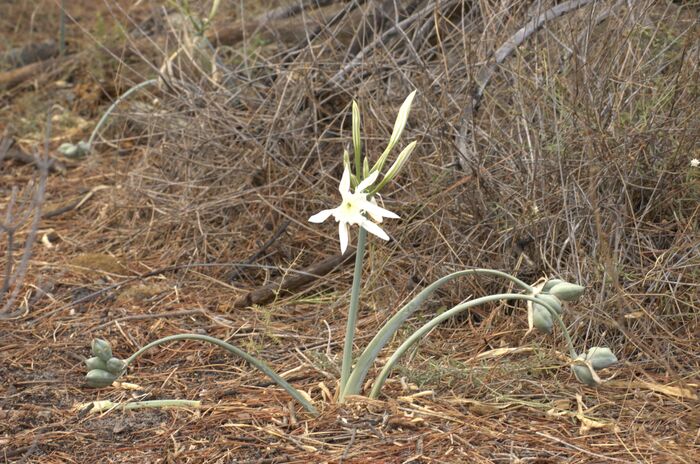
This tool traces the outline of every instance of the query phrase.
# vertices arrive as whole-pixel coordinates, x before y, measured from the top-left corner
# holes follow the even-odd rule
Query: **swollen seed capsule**
[[[557,314],[561,314],[563,311],[561,301],[556,297],[552,295],[548,294],[539,294],[536,298],[541,300],[545,303],[549,305]],[[541,305],[535,303],[536,307]],[[545,310],[547,308],[542,308]]]
[[[591,347],[588,351],[586,358],[590,362],[594,369],[603,369],[608,367],[618,362],[617,358],[608,347]]]
[[[105,362],[100,358],[96,356],[92,357],[85,360],[85,363],[88,369],[88,371],[95,369],[99,369],[106,370],[107,366]]]
[[[549,311],[541,305],[535,304],[533,310],[533,325],[539,330],[544,333],[551,334],[553,325],[552,317]]]
[[[118,358],[112,357],[106,364],[106,370],[115,375],[120,375],[123,371],[126,365],[124,361]]]
[[[92,354],[100,358],[105,362],[109,361],[112,357],[112,350],[110,345],[107,341],[100,339],[94,339],[92,342]]]
[[[566,301],[573,301],[577,299],[582,295],[585,290],[585,287],[575,284],[565,282],[554,285],[549,292],[550,294],[555,296],[561,300]]]
[[[95,369],[88,372],[86,376],[86,381],[89,386],[95,388],[103,388],[109,386],[116,380],[117,376],[109,372],[99,369]]]
[[[594,376],[591,372],[589,367],[585,365],[573,365],[572,368],[575,375],[578,380],[584,384],[590,386],[594,386],[598,385],[597,381],[595,380]]]
[[[560,279],[551,279],[546,282],[542,288],[542,292],[548,292],[556,285],[560,283],[564,283],[564,281]]]

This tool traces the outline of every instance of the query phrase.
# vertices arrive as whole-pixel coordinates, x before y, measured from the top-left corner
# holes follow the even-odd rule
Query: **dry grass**
[[[109,186],[75,210],[44,222],[60,236],[55,248],[36,247],[29,283],[50,283],[49,296],[34,303],[24,318],[0,324],[0,424],[0,446],[7,461],[56,462],[504,462],[695,462],[700,459],[697,405],[700,305],[700,174],[688,166],[699,155],[697,2],[595,2],[547,23],[499,66],[468,122],[468,140],[458,140],[476,78],[498,46],[553,3],[440,1],[441,9],[426,8],[428,1],[402,2],[403,31],[378,42],[359,26],[362,11],[344,3],[305,13],[308,22],[337,18],[319,32],[309,25],[301,36],[262,27],[242,42],[221,49],[221,66],[213,77],[180,57],[164,87],[131,99],[109,131],[111,147],[49,180],[48,202],[60,205],[99,185]],[[610,345],[621,360],[613,380],[596,390],[577,385],[561,357],[562,337],[525,337],[525,311],[506,305],[483,308],[434,332],[388,382],[382,402],[359,398],[342,407],[332,403],[352,273],[350,264],[304,288],[265,305],[233,310],[233,301],[245,293],[338,252],[334,226],[310,227],[306,219],[336,201],[342,150],[350,141],[350,102],[360,102],[368,154],[377,157],[389,135],[398,105],[413,88],[419,91],[402,143],[417,139],[420,145],[402,176],[385,190],[384,202],[403,219],[386,223],[392,242],[370,241],[357,342],[362,347],[385,319],[420,288],[453,270],[474,266],[511,270],[526,282],[548,275],[583,283],[590,291],[564,316],[578,348]],[[125,379],[140,388],[88,390],[80,383],[91,337],[111,340],[121,357],[158,337],[190,331],[226,338],[261,357],[311,395],[323,411],[319,419],[308,418],[286,396],[236,360],[193,342],[158,349],[138,362]],[[137,397],[202,399],[203,411],[148,411],[94,415],[73,411],[74,404],[97,399],[125,400]],[[432,314],[471,296],[505,290],[501,282],[483,279],[461,281],[442,290],[409,323],[397,343]],[[120,62],[120,75],[105,78],[105,89],[121,88],[153,74],[179,43],[173,39]],[[475,356],[499,347],[526,347],[521,353],[489,359]],[[222,10],[225,18],[252,18],[265,8]],[[249,260],[288,221],[286,229],[262,255]],[[6,97],[13,101],[42,93],[27,91]],[[164,30],[182,31],[155,14]],[[13,166],[18,181],[32,173]],[[92,111],[77,104],[66,115]],[[130,14],[108,3],[118,17]]]

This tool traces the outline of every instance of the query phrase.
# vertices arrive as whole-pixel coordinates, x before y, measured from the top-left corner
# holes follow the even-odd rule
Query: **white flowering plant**
[[[406,99],[400,109],[386,148],[370,169],[368,156],[363,156],[360,133],[360,114],[358,104],[352,103],[352,133],[354,161],[346,151],[343,157],[343,172],[339,187],[342,202],[336,208],[323,210],[309,218],[310,222],[321,223],[333,216],[338,225],[341,252],[345,252],[349,246],[351,226],[359,226],[355,255],[355,264],[342,357],[341,374],[337,391],[338,402],[343,402],[347,396],[360,394],[367,375],[382,349],[396,334],[405,321],[415,312],[430,295],[449,282],[464,276],[482,275],[506,279],[522,290],[522,293],[504,293],[475,298],[459,304],[435,316],[407,338],[388,359],[373,382],[370,397],[377,398],[386,380],[400,358],[414,345],[445,320],[477,306],[502,301],[526,300],[530,330],[535,329],[550,334],[556,322],[566,341],[570,357],[570,364],[577,379],[586,385],[595,386],[603,383],[596,371],[616,364],[617,359],[610,349],[605,347],[592,347],[584,354],[577,353],[562,317],[565,302],[577,300],[584,293],[585,287],[558,279],[545,280],[535,285],[530,285],[502,271],[477,268],[458,271],[443,277],[425,288],[387,320],[358,357],[353,356],[354,340],[360,296],[363,262],[368,232],[386,241],[390,237],[379,225],[384,218],[399,219],[398,215],[379,205],[376,198],[380,190],[397,176],[417,146],[415,140],[405,147],[380,180],[382,169],[404,130],[415,94],[415,90]],[[245,360],[287,391],[310,413],[316,415],[317,410],[308,394],[297,390],[259,359],[228,343],[212,337],[194,334],[182,334],[162,338],[147,345],[125,360],[113,357],[111,347],[103,340],[93,340],[92,351],[94,356],[86,361],[88,368],[87,381],[90,386],[103,387],[111,385],[139,355],[156,346],[178,340],[197,340],[214,344]],[[165,405],[172,407],[179,400],[163,400]],[[159,406],[155,404],[142,407]]]

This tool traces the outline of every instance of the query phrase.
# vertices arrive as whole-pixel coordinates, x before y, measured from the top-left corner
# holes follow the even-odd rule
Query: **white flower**
[[[690,161],[691,168],[692,167],[700,167],[700,160],[696,158],[695,158]]]
[[[381,222],[383,217],[392,218],[400,218],[396,214],[377,205],[374,198],[367,200],[368,193],[364,191],[373,185],[380,173],[376,170],[360,183],[352,194],[350,190],[350,173],[346,166],[341,179],[339,189],[342,196],[342,202],[337,208],[324,210],[310,217],[309,221],[315,223],[322,223],[332,215],[339,224],[339,235],[341,247],[341,252],[345,252],[348,244],[349,230],[349,225],[359,225],[368,232],[373,234],[384,240],[389,240],[389,236],[376,224],[365,217],[364,212],[377,222]]]

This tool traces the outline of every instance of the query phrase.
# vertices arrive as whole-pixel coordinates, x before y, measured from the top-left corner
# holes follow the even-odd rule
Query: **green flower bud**
[[[406,99],[400,108],[394,126],[393,130],[386,148],[372,168],[371,171],[381,171],[391,151],[398,141],[405,127],[407,120],[416,91],[414,90]]]
[[[100,339],[94,339],[92,342],[92,354],[100,358],[105,362],[109,361],[112,356],[112,350],[110,345],[107,341]]]
[[[533,324],[536,328],[542,332],[546,333],[551,334],[553,326],[553,322],[552,317],[549,311],[541,305],[535,304],[533,308]]]
[[[106,370],[113,374],[117,375],[117,376],[121,374],[124,370],[127,364],[122,360],[113,356],[106,364]]]
[[[88,369],[88,371],[95,369],[99,369],[106,370],[107,366],[105,362],[100,358],[95,356],[85,360],[85,363]]]
[[[573,301],[577,299],[582,295],[585,290],[585,287],[576,284],[566,283],[568,282],[563,282],[555,285],[550,289],[549,293],[564,301]]]
[[[535,297],[538,299],[549,305],[557,314],[561,314],[563,311],[561,301],[556,297],[552,295],[548,294],[539,294]],[[542,307],[542,309],[547,310],[543,306],[538,304],[539,303],[534,303],[535,307]]]
[[[560,283],[565,283],[563,280],[559,279],[551,279],[546,282],[542,288],[543,293],[544,292],[548,292],[552,289],[551,288]]]
[[[605,347],[591,347],[588,351],[586,358],[590,362],[594,369],[603,369],[608,367],[618,362],[618,360],[609,348]]]
[[[93,369],[87,373],[86,377],[86,381],[89,386],[95,388],[101,388],[109,386],[116,380],[117,376],[109,372],[99,369]]]
[[[354,101],[352,103],[352,138],[355,158],[358,162],[361,157],[361,136],[360,132],[361,126],[361,121],[359,105]]]

